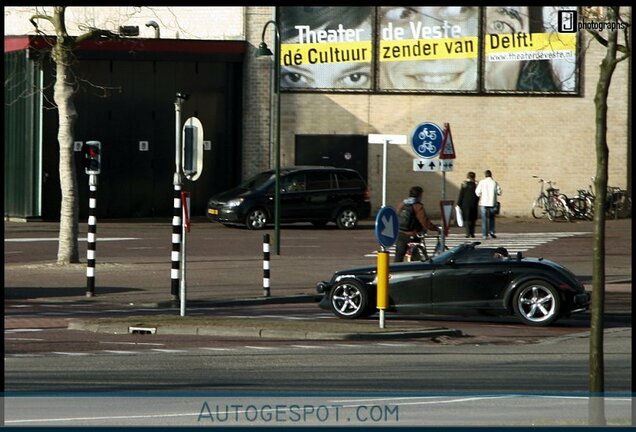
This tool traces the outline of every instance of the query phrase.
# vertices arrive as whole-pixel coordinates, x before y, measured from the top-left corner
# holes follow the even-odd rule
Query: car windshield
[[[441,254],[434,257],[430,260],[434,263],[443,263],[455,254],[456,254],[458,250],[458,246],[449,250],[445,251]]]
[[[250,178],[241,184],[240,183],[239,188],[249,190],[258,189],[265,184],[276,175],[271,171],[267,171],[258,174]]]
[[[446,262],[450,258],[454,257],[456,258],[472,251],[478,243],[468,244],[470,243],[463,243],[465,244],[460,244],[443,252],[443,253],[432,258],[431,262],[440,264]]]

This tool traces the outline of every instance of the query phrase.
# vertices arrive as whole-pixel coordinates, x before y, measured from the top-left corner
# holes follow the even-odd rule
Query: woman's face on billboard
[[[478,65],[476,56],[472,58],[419,60],[382,62],[381,66],[385,87],[403,89],[458,90],[476,90]],[[478,36],[479,14],[479,7],[382,7],[381,28],[391,27],[394,31],[399,28],[405,39],[420,39],[424,32],[428,33],[443,39],[463,37],[474,37]]]

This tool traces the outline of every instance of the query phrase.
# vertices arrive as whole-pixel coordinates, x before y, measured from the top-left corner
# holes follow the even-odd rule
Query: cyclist
[[[399,233],[396,243],[396,252],[394,262],[403,262],[406,251],[408,242],[413,240],[419,232],[425,232],[428,230],[439,232],[440,228],[432,223],[428,217],[421,201],[423,190],[420,186],[412,186],[409,191],[409,197],[405,199],[397,206],[396,211],[398,213],[400,222]]]

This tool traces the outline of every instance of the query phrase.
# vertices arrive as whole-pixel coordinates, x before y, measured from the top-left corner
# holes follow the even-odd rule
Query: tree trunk
[[[595,202],[595,216],[593,244],[593,271],[590,340],[589,380],[590,399],[588,411],[588,418],[590,425],[604,426],[606,422],[604,399],[604,355],[603,351],[604,329],[605,275],[605,204],[607,192],[608,173],[607,114],[608,108],[607,103],[611,81],[617,62],[617,31],[608,31],[606,55],[600,65],[600,73],[594,98],[596,113],[596,131],[595,142],[597,161],[595,184],[596,195]],[[620,16],[613,7],[608,7],[607,21],[616,22]]]
[[[74,127],[77,115],[73,100],[74,94],[73,85],[70,74],[71,41],[66,31],[64,21],[64,7],[56,7],[54,18],[57,37],[56,45],[53,49],[53,58],[56,64],[56,80],[54,88],[54,99],[58,109],[59,127],[58,132],[59,154],[59,169],[61,193],[60,225],[57,262],[61,265],[79,262],[78,234],[79,230],[78,224],[79,214],[78,190],[73,153]]]

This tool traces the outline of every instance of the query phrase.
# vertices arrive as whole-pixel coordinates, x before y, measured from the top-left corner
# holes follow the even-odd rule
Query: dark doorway
[[[341,168],[350,168],[358,171],[365,181],[368,181],[367,177],[368,139],[367,135],[296,135],[295,140],[295,161],[296,165],[318,165],[331,166]]]

